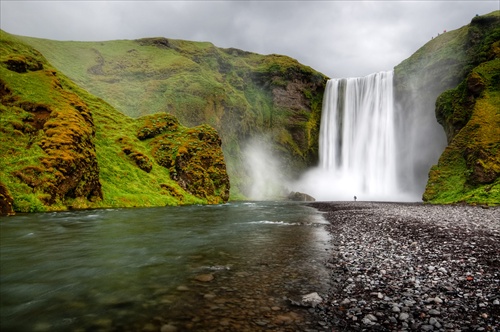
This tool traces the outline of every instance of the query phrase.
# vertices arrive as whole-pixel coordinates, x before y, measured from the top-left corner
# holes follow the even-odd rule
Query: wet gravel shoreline
[[[337,202],[333,203],[314,202],[308,205],[324,212],[324,218],[330,222],[328,229],[332,237],[332,253],[327,265],[330,270],[331,288],[321,304],[314,308],[318,316],[332,331],[500,331],[500,207],[488,208],[477,206],[439,206],[405,203]]]

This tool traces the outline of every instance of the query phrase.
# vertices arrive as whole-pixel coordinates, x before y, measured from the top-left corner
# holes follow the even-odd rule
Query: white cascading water
[[[324,97],[320,131],[319,152],[320,168],[306,174],[302,180],[300,189],[309,193],[318,200],[353,200],[354,196],[363,200],[405,200],[398,194],[397,173],[397,164],[395,118],[393,100],[393,71],[372,74],[361,78],[333,79],[328,81]]]

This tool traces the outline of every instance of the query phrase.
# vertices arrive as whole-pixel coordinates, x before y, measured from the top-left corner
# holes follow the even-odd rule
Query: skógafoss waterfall
[[[393,87],[393,71],[372,74],[366,77],[354,78],[330,79],[327,83],[323,103],[319,145],[319,167],[305,175],[300,189],[306,191],[319,200],[352,200],[355,196],[364,200],[395,200],[399,201],[412,199],[402,194],[398,184],[398,163],[397,120],[394,108]]]

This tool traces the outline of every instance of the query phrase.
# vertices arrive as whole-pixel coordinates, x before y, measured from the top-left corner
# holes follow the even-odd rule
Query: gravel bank
[[[333,249],[328,266],[331,270],[331,290],[323,304],[316,308],[318,315],[335,331],[358,331],[362,330],[381,331],[500,331],[500,208],[487,208],[468,206],[433,206],[420,204],[359,202],[327,203],[316,202],[309,205],[325,212],[325,218],[330,222],[329,229],[332,235]]]

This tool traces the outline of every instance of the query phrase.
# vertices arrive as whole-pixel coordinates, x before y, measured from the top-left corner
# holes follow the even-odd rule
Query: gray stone
[[[307,194],[298,192],[291,192],[288,196],[288,200],[295,201],[315,201],[315,198]]]
[[[368,325],[372,325],[373,323],[371,320],[365,317],[365,318],[362,319],[363,324]]]
[[[437,316],[441,314],[440,311],[439,311],[435,309],[431,309],[431,311],[430,309],[428,313],[431,315],[436,316]]]
[[[440,304],[443,303],[443,299],[442,301],[437,295],[434,299],[434,301],[436,304]]]
[[[302,302],[307,303],[313,306],[314,307],[323,301],[323,300],[319,295],[317,292],[314,292],[303,296],[302,298]]]
[[[404,321],[408,320],[409,316],[409,314],[408,313],[404,313],[404,312],[399,315],[399,320]]]

